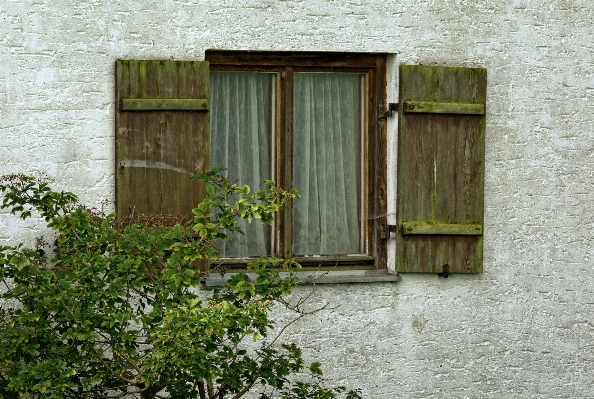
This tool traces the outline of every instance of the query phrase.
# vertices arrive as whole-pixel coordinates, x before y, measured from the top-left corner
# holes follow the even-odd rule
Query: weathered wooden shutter
[[[397,213],[398,225],[398,272],[443,272],[445,264],[450,273],[482,273],[483,242],[485,110],[487,69],[473,68],[400,65],[399,117]]]
[[[199,181],[190,179],[190,175],[209,168],[209,62],[117,60],[116,66],[116,210],[118,215],[123,217],[143,214],[182,215],[191,215],[191,211],[204,196],[204,185]]]

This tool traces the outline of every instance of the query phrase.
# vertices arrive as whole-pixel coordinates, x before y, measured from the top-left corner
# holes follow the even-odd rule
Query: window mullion
[[[279,147],[277,163],[278,179],[282,187],[286,189],[293,187],[293,83],[294,71],[292,67],[285,67],[280,70],[279,122],[280,126],[279,131]],[[289,258],[293,257],[293,216],[290,210],[281,211],[279,227],[280,246],[279,255],[285,258]]]

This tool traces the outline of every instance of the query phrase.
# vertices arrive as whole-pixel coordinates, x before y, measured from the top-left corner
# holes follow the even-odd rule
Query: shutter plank
[[[477,262],[482,264],[482,236],[473,237],[471,236],[445,236],[433,237],[425,235],[421,236],[405,236],[401,243],[402,247],[399,251],[400,261],[405,264],[410,265],[415,265],[414,270],[401,270],[405,272],[438,273],[443,271],[443,265],[448,263],[451,273],[475,273],[482,272],[482,269],[477,271]]]
[[[485,114],[486,92],[486,70],[479,68],[462,68],[400,65],[400,110],[399,121],[397,217],[401,227],[398,238],[398,272],[442,272],[444,264],[448,264],[452,273],[482,273],[482,230],[483,220]]]
[[[201,182],[190,179],[190,174],[209,170],[209,113],[188,110],[187,104],[199,104],[201,109],[206,108],[201,104],[208,104],[209,92],[209,62],[150,61],[118,60],[116,64],[116,94],[117,100],[116,127],[116,209],[119,216],[146,214],[167,214],[191,216],[191,210],[204,196],[204,188]],[[128,112],[130,103],[137,104],[133,112]],[[179,109],[173,110],[171,104],[176,104]],[[187,106],[179,107],[180,102]]]

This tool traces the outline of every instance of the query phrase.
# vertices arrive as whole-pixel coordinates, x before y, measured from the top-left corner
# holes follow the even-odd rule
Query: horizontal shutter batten
[[[406,113],[424,113],[447,114],[470,115],[485,115],[485,104],[475,103],[434,102],[418,101],[403,101],[404,111]]]
[[[406,235],[482,235],[483,231],[482,225],[478,224],[438,224],[416,223],[401,222],[401,234]]]
[[[122,99],[121,111],[209,111],[209,99],[174,99],[152,98],[128,98],[126,99]]]

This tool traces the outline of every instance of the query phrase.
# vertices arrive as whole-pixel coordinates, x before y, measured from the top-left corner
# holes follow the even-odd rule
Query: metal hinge
[[[398,111],[398,103],[389,103],[388,105],[388,109],[386,110],[380,111],[380,117],[383,118],[392,117],[394,111]]]
[[[387,225],[385,231],[386,232],[382,232],[381,237],[383,239],[390,239],[391,237],[391,233],[397,233],[397,226],[395,225]]]

